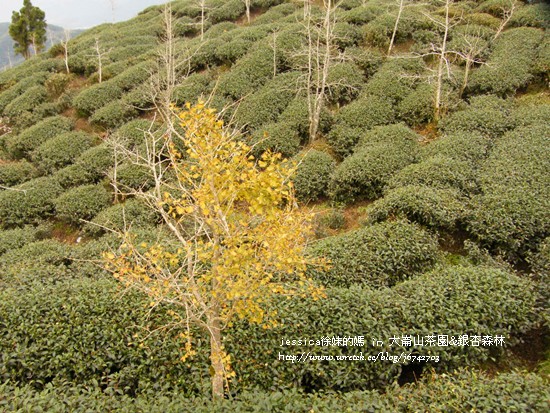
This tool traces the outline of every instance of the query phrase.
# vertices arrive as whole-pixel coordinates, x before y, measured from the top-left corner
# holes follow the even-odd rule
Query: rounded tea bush
[[[83,185],[69,190],[55,200],[55,208],[57,217],[62,220],[75,225],[82,225],[81,220],[90,220],[102,210],[106,208],[111,204],[112,196],[102,185]]]
[[[309,138],[309,121],[308,102],[306,97],[298,96],[290,102],[286,108],[281,114],[278,120],[278,122],[284,123],[290,125],[293,130],[297,131],[302,141],[307,141]],[[319,126],[319,131],[325,133],[328,131],[332,123],[332,117],[330,112],[325,107],[321,112]]]
[[[51,173],[74,162],[79,156],[94,145],[95,137],[84,132],[67,132],[50,139],[38,147],[32,154],[32,158],[38,167],[49,173]]]
[[[39,175],[39,172],[35,166],[31,163],[25,160],[16,162],[12,162],[0,163],[0,185],[8,187],[20,184],[29,180],[35,178]]]
[[[340,158],[344,158],[350,155],[359,141],[366,131],[364,128],[352,127],[342,124],[336,124],[330,131],[327,137],[328,142],[333,150]]]
[[[293,180],[296,195],[299,200],[303,202],[314,201],[319,198],[327,195],[328,184],[330,180],[330,176],[335,167],[335,160],[327,153],[315,150],[310,150],[298,161],[300,162]]]
[[[416,185],[408,185],[387,191],[384,197],[378,200],[370,206],[368,214],[368,222],[378,222],[383,221],[389,218],[397,217],[406,218],[410,220],[434,229],[440,229],[451,230],[455,229],[464,215],[465,207],[458,190],[452,189],[440,189],[431,187]]]
[[[353,62],[344,62],[334,65],[329,71],[327,79],[328,87],[328,101],[334,103],[345,104],[357,97],[364,83],[363,71]]]
[[[269,150],[279,153],[286,157],[290,157],[296,155],[300,148],[301,139],[297,131],[293,128],[291,124],[287,122],[279,122],[277,123],[269,123],[258,129],[252,134],[250,144],[253,145],[252,152],[255,157],[259,157],[264,151]]]
[[[310,248],[308,253],[313,255],[327,258],[330,263],[330,268],[327,272],[319,271],[310,271],[315,279],[328,286],[348,286],[352,284],[362,284],[377,288],[394,285],[406,279],[432,269],[438,259],[438,243],[435,237],[417,225],[404,221],[394,221],[371,225],[343,235],[328,238],[318,241]]]
[[[63,189],[57,181],[51,177],[43,177],[30,180],[20,185],[13,187],[15,190],[4,191],[0,192],[0,222],[3,227],[21,226],[25,224],[35,223],[50,216],[54,211],[54,200],[62,193]]]
[[[59,116],[54,116],[43,120],[37,124],[25,130],[18,135],[14,136],[7,144],[7,148],[11,155],[17,158],[29,155],[30,153],[48,140],[58,135],[71,130],[73,126],[73,121],[65,117]]]
[[[423,159],[427,159],[440,156],[451,159],[458,162],[466,162],[472,165],[477,165],[483,161],[488,155],[490,141],[479,132],[463,132],[454,132],[448,135],[443,136],[423,147],[421,154]]]
[[[385,186],[391,177],[405,167],[415,161],[417,156],[419,136],[407,127],[401,124],[377,127],[366,133],[357,145],[355,152],[344,160],[335,170],[329,185],[329,192],[334,200],[341,202],[352,202],[359,199],[374,199],[380,196]]]
[[[89,87],[85,89],[76,96],[73,101],[74,106],[83,116],[88,116],[100,108],[115,100],[120,98],[123,94],[123,89],[118,86],[117,84],[112,81],[106,81]]]
[[[336,117],[337,124],[343,125],[354,128],[370,129],[376,126],[394,123],[396,119],[396,113],[391,100],[384,97],[380,97],[371,95],[363,95],[349,104],[341,108]]]

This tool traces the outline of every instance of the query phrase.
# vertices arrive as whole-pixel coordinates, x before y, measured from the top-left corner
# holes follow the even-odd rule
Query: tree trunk
[[[404,0],[400,0],[399,8],[391,38],[387,53],[387,56],[390,56],[391,52],[395,39],[400,19],[404,6]]]
[[[459,92],[459,97],[462,98],[464,92],[467,86],[468,81],[469,77],[469,74],[472,63],[472,61],[469,57],[466,63],[463,81],[463,83]]]
[[[213,309],[208,322],[209,326],[211,354],[210,355],[212,371],[211,384],[212,382],[212,398],[215,399],[223,398],[224,394],[224,371],[223,358],[221,334],[220,321],[219,319],[218,308]]]

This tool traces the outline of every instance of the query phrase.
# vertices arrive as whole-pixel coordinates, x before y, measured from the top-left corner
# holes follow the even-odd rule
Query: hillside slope
[[[170,315],[164,307],[149,311],[149,300],[136,292],[119,297],[118,283],[98,264],[104,252],[121,244],[108,228],[122,231],[130,224],[139,242],[177,245],[161,218],[134,194],[154,188],[151,172],[139,165],[139,155],[146,157],[153,137],[167,134],[158,112],[168,100],[179,106],[202,99],[219,111],[225,122],[238,128],[257,156],[268,148],[300,162],[294,181],[296,194],[303,207],[317,210],[316,235],[307,253],[330,259],[330,270],[309,269],[309,277],[327,287],[327,299],[275,300],[269,304],[284,322],[270,330],[240,321],[229,327],[227,343],[236,377],[230,384],[234,396],[259,388],[267,405],[281,391],[298,406],[294,392],[387,390],[422,376],[429,381],[418,386],[419,394],[434,386],[443,406],[456,406],[456,397],[471,401],[473,408],[499,410],[506,399],[509,411],[527,402],[535,412],[545,400],[542,379],[522,373],[492,377],[461,371],[465,368],[503,372],[516,367],[539,371],[547,378],[550,251],[550,90],[549,5],[495,0],[411,3],[400,14],[393,0],[345,0],[329,13],[315,1],[305,24],[302,3],[279,0],[253,0],[249,22],[242,0],[207,0],[205,19],[194,0],[172,1],[170,13],[161,6],[150,7],[128,22],[97,26],[69,41],[67,62],[61,45],[0,74],[0,345],[0,376],[14,398],[13,382],[21,384],[29,400],[57,400],[65,394],[76,400],[87,387],[86,403],[144,403],[157,392],[181,392],[180,397],[207,393],[209,374],[205,338],[197,338],[198,353],[191,363],[179,362],[184,353],[181,342],[143,331],[154,330]],[[317,354],[340,356],[379,353],[431,356],[421,362],[316,362],[296,364],[276,358],[282,339],[334,337],[343,335],[368,337],[365,347],[332,346],[312,349]],[[452,375],[458,369],[457,377],[467,377],[478,393],[459,396],[445,392],[446,375],[430,381],[430,371]],[[462,344],[411,346],[411,336],[458,338]],[[374,393],[362,394],[374,406],[398,406],[407,387],[380,400]],[[338,400],[336,410],[359,403],[353,393]],[[174,85],[167,78],[167,62],[174,62]],[[505,337],[505,346],[494,345],[493,337]],[[371,347],[372,340],[384,341],[380,349]],[[321,401],[309,398],[306,411]],[[410,409],[428,410],[421,402]],[[491,379],[501,387],[489,391]],[[287,353],[304,351],[283,346]]]

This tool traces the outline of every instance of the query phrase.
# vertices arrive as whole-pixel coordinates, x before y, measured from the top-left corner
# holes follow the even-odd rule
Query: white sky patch
[[[111,0],[33,0],[32,4],[40,8],[45,12],[47,23],[73,29],[86,28],[98,25],[102,23],[113,22],[113,13]],[[115,21],[121,21],[128,20],[147,7],[152,5],[165,3],[165,0],[113,0],[115,7],[114,13]],[[11,22],[12,11],[21,9],[23,5],[23,0],[0,0],[0,22]]]

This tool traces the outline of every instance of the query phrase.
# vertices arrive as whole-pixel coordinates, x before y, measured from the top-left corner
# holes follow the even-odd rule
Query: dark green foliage
[[[402,124],[374,128],[366,134],[358,144],[354,153],[343,161],[335,170],[329,188],[331,195],[336,201],[349,202],[362,198],[374,199],[380,196],[384,187],[392,176],[400,170],[415,160],[417,153],[419,136]]]
[[[29,243],[30,243],[36,240],[36,234],[37,232],[35,228],[30,226],[26,226],[26,227],[0,231],[0,255],[4,254],[8,251],[18,249]]]
[[[0,163],[0,185],[10,187],[24,182],[34,178],[39,175],[38,171],[34,165],[30,163],[25,160],[17,162],[5,162]]]
[[[220,81],[218,89],[223,95],[237,99],[247,95],[253,92],[271,78],[273,74],[273,51],[268,46],[260,47],[252,51],[235,64],[230,71],[220,76]]]
[[[93,136],[83,132],[68,132],[56,136],[48,140],[38,147],[32,154],[32,158],[38,167],[49,173],[53,172],[72,163],[83,153],[94,145],[96,138]]]
[[[19,248],[6,252],[2,257],[2,263],[3,269],[10,268],[21,268],[25,267],[49,264],[55,266],[64,265],[70,261],[70,247],[66,244],[60,242],[56,240],[47,239],[45,240],[36,241],[26,243]]]
[[[268,123],[257,129],[252,135],[250,139],[250,144],[253,145],[252,152],[256,157],[260,156],[264,151],[269,150],[280,153],[286,157],[290,157],[296,155],[300,148],[300,137],[293,125],[287,122],[280,122],[276,123]]]
[[[216,59],[222,64],[232,64],[242,57],[247,54],[251,47],[253,43],[252,41],[238,37],[236,39],[233,35],[233,33],[229,33],[226,38],[228,39],[220,38],[221,42],[217,45],[215,53]]]
[[[75,163],[80,166],[91,176],[94,181],[103,177],[106,173],[114,164],[114,156],[113,149],[105,144],[100,144],[82,153],[77,159]]]
[[[472,98],[468,107],[453,113],[441,121],[440,127],[446,134],[453,134],[459,132],[478,132],[492,139],[497,138],[514,126],[513,119],[510,115],[511,106],[511,102],[496,97],[491,95],[485,95]]]
[[[533,125],[539,123],[541,124],[547,122],[550,117],[550,104],[541,104],[537,101],[526,105],[522,105],[516,108],[512,111],[512,115],[514,119],[513,123],[518,126],[526,126]]]
[[[465,206],[460,194],[456,189],[443,189],[417,185],[402,186],[388,191],[384,197],[376,201],[368,211],[368,222],[379,222],[394,217],[402,217],[434,229],[454,230],[464,215]]]
[[[0,90],[0,111],[2,111],[11,103],[16,99],[25,93],[28,89],[33,87],[42,85],[44,81],[48,78],[49,73],[45,72],[41,72],[39,73],[35,73],[34,76],[27,77],[23,79],[16,83],[10,79],[4,91],[1,87]]]
[[[422,75],[425,69],[424,64],[418,59],[393,59],[385,62],[368,82],[364,89],[364,94],[373,95],[389,99],[395,103],[399,102],[414,90],[418,83],[418,79],[415,79],[415,75]]]
[[[151,127],[151,122],[143,119],[137,119],[129,122],[120,127],[116,132],[118,138],[124,142],[124,145],[130,149],[135,148],[142,145],[145,141],[145,134]]]
[[[433,85],[426,84],[422,84],[403,98],[398,104],[397,109],[398,118],[403,121],[412,126],[417,126],[421,124],[427,123],[433,120],[435,108],[435,103],[434,98],[435,94]]]
[[[33,6],[30,0],[24,0],[23,5],[19,12],[13,11],[11,23],[9,27],[9,34],[15,42],[14,47],[14,51],[27,59],[31,57],[31,50],[36,54],[40,53],[44,48],[46,41],[46,26],[45,13],[40,8]]]
[[[112,82],[125,91],[130,90],[134,88],[138,85],[143,83],[150,78],[153,71],[154,65],[151,61],[147,61],[131,66],[117,76]]]
[[[299,163],[296,174],[293,180],[296,195],[299,200],[303,202],[314,201],[321,197],[327,195],[328,184],[330,180],[330,176],[336,165],[334,159],[327,153],[315,150],[309,150],[303,158],[299,158]]]
[[[217,23],[223,21],[234,21],[244,14],[245,10],[245,6],[244,1],[240,0],[228,0],[226,1],[215,1],[210,7],[214,8],[209,12],[209,17],[213,23]]]
[[[103,388],[112,391],[117,389],[130,394],[149,388],[158,388],[157,384],[186,384],[188,392],[200,385],[200,378],[195,375],[197,368],[190,368],[180,361],[181,353],[177,340],[164,340],[156,334],[148,337],[139,325],[153,329],[161,323],[166,323],[166,316],[153,314],[153,319],[145,319],[149,310],[144,299],[136,293],[121,294],[114,280],[67,279],[54,283],[35,282],[29,281],[26,286],[2,288],[0,303],[0,316],[4,320],[0,333],[0,349],[8,363],[0,363],[0,374],[5,380],[24,381],[38,390],[51,381],[93,385],[99,382]],[[13,342],[19,343],[15,348]]]
[[[404,168],[390,179],[387,188],[390,189],[408,185],[427,186],[439,189],[457,189],[465,193],[469,193],[476,188],[475,177],[476,179],[476,173],[471,163],[446,157],[442,155],[437,155],[426,159],[419,163],[411,164]]]
[[[246,97],[238,107],[235,116],[235,122],[240,126],[245,126],[250,130],[254,130],[267,123],[275,122],[279,116],[289,105],[296,93],[299,74],[295,71],[278,75],[250,96]]]
[[[355,64],[361,69],[366,77],[369,78],[375,73],[382,64],[384,59],[383,54],[376,49],[369,49],[361,47],[351,47],[346,49],[346,55],[350,57]]]
[[[9,103],[4,109],[4,115],[15,120],[22,114],[25,112],[30,111],[39,104],[46,100],[48,93],[46,88],[42,85],[37,85],[28,89],[21,95]]]
[[[55,73],[49,77],[46,81],[44,85],[46,87],[48,94],[50,98],[57,98],[61,96],[66,90],[68,85],[73,78],[70,74],[62,73]]]
[[[438,244],[436,238],[416,224],[411,224],[405,221],[396,221],[372,225],[343,235],[327,238],[317,242],[311,247],[309,253],[315,256],[322,256],[330,260],[331,265],[329,271],[311,271],[313,277],[324,285],[333,286],[348,286],[352,284],[360,284],[378,288],[386,286],[392,286],[414,276],[433,268],[438,258]]]
[[[427,159],[436,156],[441,156],[452,159],[458,162],[467,162],[473,165],[479,164],[482,160],[486,158],[490,141],[479,132],[455,132],[449,135],[445,135],[430,143],[422,148],[422,158]]]
[[[89,116],[98,109],[121,97],[124,91],[112,81],[102,82],[85,89],[76,96],[73,102],[73,104],[78,111],[85,116]]]
[[[86,224],[84,228],[86,232],[95,235],[104,233],[106,228],[114,229],[119,231],[123,231],[131,227],[134,228],[145,227],[159,220],[158,215],[148,206],[142,201],[134,199],[130,199],[125,202],[116,204],[108,208],[103,210],[94,217],[89,224]]]
[[[473,210],[469,222],[469,231],[486,246],[500,249],[507,254],[513,255],[534,248],[538,239],[547,235],[550,230],[550,218],[548,212],[550,205],[550,188],[548,174],[548,144],[550,137],[550,128],[547,123],[519,128],[506,134],[496,145],[482,168],[479,179],[482,193],[473,199]]]
[[[173,98],[176,104],[182,106],[186,103],[195,103],[201,96],[205,99],[211,91],[210,84],[213,77],[210,72],[207,71],[203,73],[193,73],[176,86]]]
[[[355,391],[341,394],[303,393],[294,389],[277,392],[243,392],[235,399],[225,399],[213,401],[208,397],[187,398],[181,393],[170,393],[154,392],[133,398],[128,396],[111,396],[98,389],[62,387],[56,388],[48,387],[39,392],[28,386],[16,387],[11,384],[0,385],[0,392],[5,395],[7,408],[15,413],[24,413],[27,406],[54,413],[63,413],[65,408],[74,412],[95,411],[114,411],[124,413],[143,411],[154,413],[207,413],[231,411],[237,413],[254,413],[291,411],[296,412],[352,411],[393,412],[431,411],[435,405],[442,411],[450,411],[458,406],[473,411],[489,411],[497,413],[507,413],[513,411],[544,411],[547,406],[547,383],[536,373],[504,372],[495,377],[474,371],[460,370],[451,374],[431,375],[421,382],[389,388],[382,394],[372,390]]]
[[[349,47],[356,46],[362,41],[364,36],[364,32],[361,28],[349,23],[343,22],[337,22],[334,26],[333,33],[335,37],[334,42],[342,51]]]
[[[95,179],[85,168],[82,164],[78,163],[77,164],[73,164],[57,171],[52,175],[55,180],[65,189],[75,186],[94,183]]]
[[[363,74],[360,68],[355,63],[349,62],[343,62],[331,67],[328,74],[327,81],[328,85],[329,85],[327,93],[329,102],[343,104],[347,103],[354,99],[359,93],[364,82]]]
[[[368,95],[364,95],[345,106],[337,113],[336,122],[354,128],[370,129],[376,126],[389,124],[395,122],[396,117],[395,110],[390,99],[383,97]]]
[[[82,225],[81,220],[90,220],[103,209],[110,205],[112,198],[111,194],[101,185],[85,185],[73,188],[58,197],[55,201],[56,216],[60,219],[68,223],[76,225]]]
[[[127,163],[120,166],[117,171],[117,182],[122,188],[129,189],[133,189],[137,190],[140,189],[145,191],[154,186],[154,179],[150,170],[144,166]]]
[[[517,27],[528,26],[530,27],[547,28],[550,20],[550,5],[544,2],[540,2],[519,8],[515,10],[509,22],[510,26]]]
[[[377,4],[370,4],[366,3],[368,4],[358,6],[346,11],[341,14],[343,20],[350,23],[358,25],[363,25],[373,21],[376,17],[384,12],[384,7]]]
[[[308,102],[306,97],[298,96],[290,102],[286,108],[279,117],[278,121],[290,125],[292,129],[298,133],[302,141],[306,141],[309,137],[309,126],[310,124],[309,119]],[[327,132],[331,125],[332,121],[331,113],[324,107],[321,112],[319,126],[320,132],[325,133]]]
[[[364,128],[355,127],[351,127],[344,124],[336,124],[330,131],[327,137],[329,143],[334,151],[342,158],[349,156],[352,153],[355,146],[366,131]]]
[[[25,130],[18,135],[11,138],[7,143],[7,149],[14,157],[19,158],[30,155],[30,153],[48,140],[62,133],[70,131],[73,127],[73,123],[70,119],[60,116],[56,116],[45,119],[39,123]]]
[[[62,193],[62,188],[55,179],[48,177],[44,177],[31,180],[15,187],[16,190],[4,191],[0,192],[0,221],[3,227],[21,226],[27,224],[34,223],[51,215],[54,211],[54,200]]]
[[[536,65],[532,65],[537,56],[537,49],[543,38],[543,34],[539,29],[522,27],[505,31],[496,41],[487,65],[481,67],[472,73],[468,87],[468,91],[479,93],[494,93],[500,95],[507,95],[515,92],[520,88],[525,86],[534,78]]]
[[[135,108],[121,100],[116,100],[110,103],[109,103],[95,111],[90,118],[90,122],[108,129],[114,129],[122,125],[132,119],[138,116],[138,112]]]

